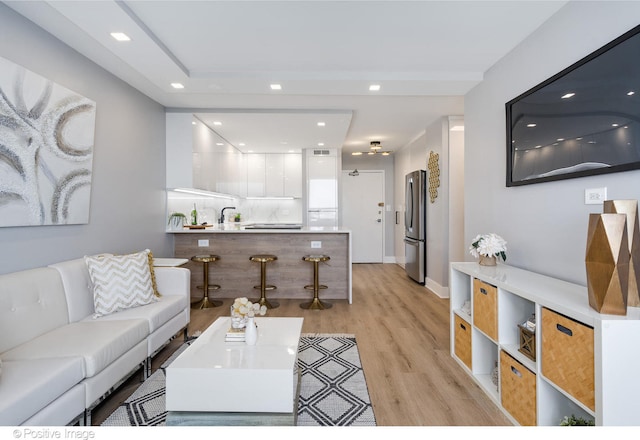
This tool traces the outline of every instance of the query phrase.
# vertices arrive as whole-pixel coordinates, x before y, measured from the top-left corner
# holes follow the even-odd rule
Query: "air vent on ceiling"
[[[327,149],[322,150],[316,149],[314,151],[314,155],[317,156],[329,156],[331,153],[331,151]]]

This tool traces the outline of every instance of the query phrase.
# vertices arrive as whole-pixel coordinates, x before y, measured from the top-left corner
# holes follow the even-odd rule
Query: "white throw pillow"
[[[103,255],[84,257],[93,286],[94,306],[95,312],[94,317],[99,317],[130,308],[148,304],[155,302],[157,298],[154,293],[148,255],[149,249],[142,252],[126,255]]]

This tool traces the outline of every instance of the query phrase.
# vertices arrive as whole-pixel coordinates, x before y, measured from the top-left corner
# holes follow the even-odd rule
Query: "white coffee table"
[[[255,319],[258,327],[257,345],[251,346],[241,342],[225,342],[225,335],[230,326],[230,317],[220,317],[166,368],[166,391],[167,425],[220,425],[261,424],[294,425],[296,416],[298,373],[296,364],[303,318],[275,318],[261,317]]]

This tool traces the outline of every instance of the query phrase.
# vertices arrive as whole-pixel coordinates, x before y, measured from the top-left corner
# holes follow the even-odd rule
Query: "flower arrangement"
[[[571,416],[565,416],[561,422],[559,426],[595,426],[594,420],[587,419],[580,417],[578,417],[572,414]]]
[[[493,233],[485,234],[477,235],[472,241],[470,248],[469,248],[471,255],[477,258],[481,256],[494,257],[500,257],[504,261],[506,261],[506,241],[501,237]]]
[[[237,328],[244,328],[249,317],[250,319],[258,315],[262,316],[266,314],[267,308],[265,305],[261,305],[257,303],[253,303],[245,297],[241,297],[235,299],[230,311],[231,315],[232,327]]]

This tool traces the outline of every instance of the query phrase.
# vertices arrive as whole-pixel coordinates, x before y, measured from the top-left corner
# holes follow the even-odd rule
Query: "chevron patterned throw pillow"
[[[153,288],[148,256],[149,249],[142,252],[126,255],[108,255],[86,256],[85,260],[93,287],[95,318],[130,308],[148,304],[157,301]]]

